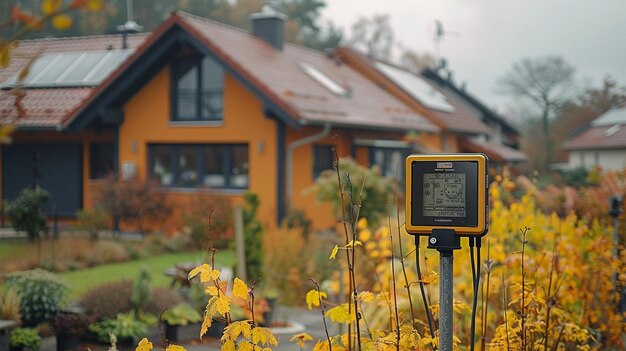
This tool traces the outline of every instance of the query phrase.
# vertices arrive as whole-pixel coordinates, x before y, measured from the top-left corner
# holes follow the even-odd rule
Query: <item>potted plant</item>
[[[140,340],[147,333],[147,324],[136,317],[134,312],[124,314],[120,313],[114,318],[106,319],[100,322],[89,325],[89,331],[96,333],[98,340],[103,343],[110,343],[110,334],[115,335],[119,344],[134,344]]]
[[[74,350],[79,346],[81,337],[87,334],[89,325],[95,322],[95,318],[83,314],[71,313],[62,313],[55,318],[54,325],[57,343],[57,351]]]
[[[38,334],[36,330],[31,328],[17,328],[13,330],[12,329],[9,340],[10,351],[20,351],[28,349],[29,350],[38,351],[41,346],[41,338]]]
[[[190,323],[194,323],[202,321],[202,317],[199,312],[189,305],[185,303],[180,303],[172,308],[165,311],[162,315],[162,319],[165,323],[165,336],[168,341],[179,341],[179,327],[188,325]]]

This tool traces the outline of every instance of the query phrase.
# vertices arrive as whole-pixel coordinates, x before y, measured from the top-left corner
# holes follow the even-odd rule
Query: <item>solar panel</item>
[[[42,55],[35,60],[30,68],[27,77],[20,83],[25,87],[51,88],[56,87],[72,87],[95,86],[101,82],[127,58],[132,52],[132,50],[104,50],[103,51],[48,53]],[[17,73],[0,86],[0,88],[9,88],[15,86],[18,82],[18,73]]]
[[[453,112],[455,107],[448,103],[444,95],[439,92],[426,81],[417,75],[412,73],[380,62],[375,63],[376,68],[402,88],[412,96],[418,100],[427,107],[446,112]]]

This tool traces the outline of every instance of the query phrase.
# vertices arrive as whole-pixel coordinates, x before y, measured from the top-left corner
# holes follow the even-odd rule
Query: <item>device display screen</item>
[[[423,173],[423,200],[422,207],[424,217],[466,217],[466,173]]]

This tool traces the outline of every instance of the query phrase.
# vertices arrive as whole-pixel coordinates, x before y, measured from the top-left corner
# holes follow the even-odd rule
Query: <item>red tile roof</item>
[[[586,130],[574,137],[569,139],[564,145],[565,149],[570,150],[601,149],[626,148],[626,125],[621,125],[618,124],[614,125],[592,127]],[[613,133],[607,133],[611,128],[614,128],[615,132]]]
[[[413,97],[409,91],[394,81],[382,71],[378,68],[373,60],[362,53],[350,47],[341,47],[336,50],[334,54],[340,58],[344,55],[348,55],[364,65],[377,72],[377,79],[383,79],[395,86],[405,93],[408,99],[416,101],[430,111],[432,116],[440,126],[445,129],[454,132],[471,134],[490,133],[492,129],[481,121],[481,112],[472,106],[461,97],[450,89],[435,82],[422,74],[417,76],[422,79],[434,89],[444,95],[447,102],[454,107],[454,111],[446,112],[430,108],[425,105]],[[388,62],[381,62],[394,68],[406,71],[405,69],[392,64]]]
[[[464,138],[461,142],[462,149],[472,152],[484,153],[489,157],[490,161],[499,162],[524,162],[528,159],[525,153],[502,144],[490,142],[481,143]]]
[[[264,91],[271,97],[287,105],[290,110],[295,112],[294,117],[304,124],[312,124],[329,123],[342,126],[388,128],[392,129],[436,131],[437,127],[386,92],[349,67],[329,58],[322,53],[298,46],[286,43],[281,51],[275,49],[267,43],[247,32],[199,17],[183,13],[177,13],[183,26],[190,29],[194,34],[200,36],[210,48],[222,54],[225,59]],[[300,66],[303,62],[313,66],[350,92],[348,98],[335,95],[305,73]]]
[[[97,88],[48,89],[24,89],[27,95],[23,101],[27,117],[19,121],[19,125],[26,127],[63,127],[80,112],[129,66],[128,62],[139,59],[145,48],[159,43],[159,38],[169,26],[178,24],[210,49],[246,80],[255,86],[279,107],[301,124],[317,124],[330,123],[337,126],[432,131],[437,131],[437,127],[350,68],[335,61],[318,52],[286,43],[282,51],[275,49],[264,41],[245,31],[202,18],[183,13],[176,12],[152,34],[129,36],[129,47],[141,48]],[[35,52],[40,47],[45,47],[47,52],[101,50],[121,46],[121,35],[37,40],[20,42],[20,49],[27,53]],[[349,91],[348,96],[344,97],[335,95],[305,73],[300,66],[303,62],[313,66]],[[24,60],[14,60],[10,67],[0,73],[0,82],[6,81],[25,64]],[[14,110],[11,98],[0,100],[0,112]]]
[[[60,128],[72,112],[82,105],[93,89],[89,87],[78,87],[76,88],[25,88],[21,90],[24,94],[21,104],[24,109],[25,116],[17,121],[18,126],[32,128]],[[19,46],[13,53],[11,64],[7,67],[0,69],[0,83],[5,82],[25,66],[29,59],[39,54],[75,51],[89,51],[113,49],[120,49],[122,45],[122,35],[102,35],[100,36],[91,36],[47,39],[27,40],[19,42]],[[15,106],[15,95],[6,89],[0,92],[0,120],[13,120],[19,115]],[[139,45],[148,37],[147,33],[128,35],[127,42],[128,48],[135,48]]]

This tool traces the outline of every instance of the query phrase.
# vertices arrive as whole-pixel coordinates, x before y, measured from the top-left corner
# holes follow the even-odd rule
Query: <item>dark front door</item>
[[[55,205],[59,215],[71,216],[75,214],[76,210],[82,208],[82,146],[78,144],[14,144],[3,147],[2,152],[2,190],[3,198],[10,200],[15,199],[23,188],[33,188],[38,185],[51,193],[51,199],[42,207],[47,214],[52,214]]]

